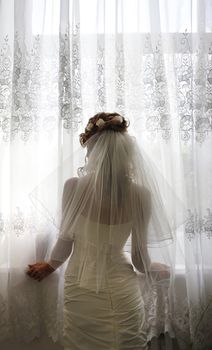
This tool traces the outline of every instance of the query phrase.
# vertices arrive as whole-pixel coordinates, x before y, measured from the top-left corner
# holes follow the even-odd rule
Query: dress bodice
[[[77,224],[74,229],[75,244],[82,243],[87,240],[91,245],[96,246],[104,246],[108,244],[118,248],[123,248],[130,234],[131,230],[132,222],[130,221],[125,223],[119,224],[112,224],[100,223],[90,220],[88,221],[86,217],[80,214]]]
[[[79,276],[89,284],[95,283],[98,271],[110,278],[116,278],[122,275],[122,271],[126,276],[126,269],[132,271],[132,266],[124,253],[123,248],[130,236],[132,223],[130,222],[114,225],[110,225],[89,220],[89,222],[85,217],[81,215],[74,229],[74,248],[65,273],[66,275]]]

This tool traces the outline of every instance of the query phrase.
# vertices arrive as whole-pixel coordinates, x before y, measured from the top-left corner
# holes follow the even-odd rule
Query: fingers
[[[38,262],[34,264],[28,264],[29,269],[28,270],[26,273],[27,274],[32,278],[36,280],[40,281],[46,277],[55,270],[48,264],[44,262]]]
[[[35,270],[36,271],[32,271],[30,274],[31,277],[36,278],[38,275],[39,277],[39,272]]]
[[[47,274],[38,271],[34,271],[34,272],[29,273],[31,272],[26,273],[30,276],[28,277],[30,277],[36,280],[40,281],[47,276],[45,275]]]
[[[41,271],[40,271],[35,267],[31,265],[31,267],[29,269],[26,273],[28,275],[32,278],[35,279],[40,279],[41,277]]]
[[[29,277],[36,279],[40,276],[38,275],[37,271],[29,271],[26,273],[30,276]]]
[[[40,267],[40,269],[35,267],[33,269],[33,267],[28,271],[26,272],[28,276],[36,280],[40,281],[49,275],[50,272],[46,270],[42,270]]]

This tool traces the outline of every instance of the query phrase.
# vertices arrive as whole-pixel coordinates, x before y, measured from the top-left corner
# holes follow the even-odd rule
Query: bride
[[[156,262],[152,262],[148,250],[149,246],[167,241],[172,239],[172,231],[167,213],[164,207],[157,184],[138,146],[134,137],[130,136],[127,130],[128,126],[126,119],[117,113],[106,113],[102,112],[89,119],[84,133],[80,134],[80,143],[87,151],[85,166],[78,169],[78,177],[71,178],[66,181],[63,189],[62,212],[59,235],[49,261],[30,264],[27,273],[30,277],[40,281],[56,270],[63,263],[69,258],[65,272],[64,287],[64,326],[63,330],[65,350],[107,350],[111,349],[124,350],[147,349],[147,336],[144,305],[140,286],[138,282],[138,272],[146,274],[146,283],[151,286],[152,281],[161,281],[169,278],[170,273],[168,265]],[[123,247],[131,236],[131,260],[124,254]]]

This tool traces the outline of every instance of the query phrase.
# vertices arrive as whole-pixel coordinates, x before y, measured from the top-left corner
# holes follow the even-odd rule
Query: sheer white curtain
[[[78,146],[78,136],[89,117],[102,110],[120,112],[130,120],[131,130],[170,183],[184,200],[187,211],[187,221],[183,230],[177,233],[178,238],[175,251],[176,267],[175,279],[176,301],[171,311],[167,304],[168,290],[154,290],[152,299],[147,305],[149,339],[163,332],[169,332],[170,336],[177,338],[181,349],[208,349],[212,344],[212,261],[211,257],[212,241],[212,69],[212,0],[180,0],[176,1],[158,0],[0,0],[0,135],[1,139],[0,168],[1,189],[0,204],[0,339],[30,340],[46,331],[55,341],[61,337],[63,276],[64,266],[40,284],[26,276],[24,270],[28,264],[44,259],[56,237],[56,232],[34,209],[27,194],[56,167],[61,164],[61,170],[58,174],[58,199],[61,192],[61,183],[65,176],[64,159],[73,153],[73,163],[68,165],[70,176],[75,173],[80,160],[74,156]]]

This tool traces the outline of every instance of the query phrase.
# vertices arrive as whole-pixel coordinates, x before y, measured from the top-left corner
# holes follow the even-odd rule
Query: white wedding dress
[[[147,345],[145,327],[145,310],[136,272],[123,251],[123,248],[130,234],[132,223],[130,222],[119,225],[114,225],[100,224],[102,237],[101,241],[97,242],[95,232],[96,223],[93,221],[88,222],[82,214],[75,229],[75,236],[73,253],[69,259],[65,273],[64,288],[64,327],[63,331],[64,347],[65,350],[126,350],[147,349]],[[96,266],[95,254],[98,244],[103,253],[107,248],[107,236],[110,230],[113,234],[113,241],[106,256],[105,267],[105,277],[98,294],[95,290]],[[84,256],[84,265],[82,271],[85,275],[82,279],[87,282],[85,287],[80,287],[77,277],[80,264],[79,257],[82,257],[82,252]],[[89,246],[84,247],[81,232],[85,231],[85,225],[87,225],[86,229],[89,240]],[[68,241],[63,243],[68,251]]]
[[[80,249],[84,249],[80,235],[82,226],[85,224],[85,218],[81,215],[78,226],[75,230],[74,250],[65,272],[64,299],[64,344],[65,350],[127,350],[146,349],[146,336],[144,328],[145,317],[143,302],[136,274],[133,267],[124,254],[123,248],[130,234],[131,228],[131,222],[118,226],[113,224],[114,238],[113,245],[111,246],[112,254],[110,252],[106,261],[106,273],[103,285],[98,293],[95,292],[95,278],[96,272],[95,251],[97,243],[95,240],[95,227],[96,223],[91,221],[87,227],[87,232],[90,242],[90,248],[84,251],[85,256],[86,272],[88,280],[86,288],[80,288],[77,281],[78,267],[80,263],[77,258],[81,255]],[[101,223],[102,239],[99,243],[103,248],[105,243],[109,225]]]

